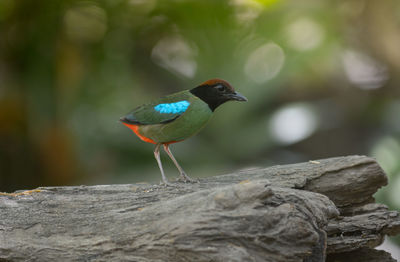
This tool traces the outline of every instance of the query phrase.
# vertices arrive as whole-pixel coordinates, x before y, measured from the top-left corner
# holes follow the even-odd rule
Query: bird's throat
[[[210,109],[214,112],[215,109],[222,104],[228,101],[227,99],[221,99],[212,95],[212,93],[208,92],[207,88],[202,87],[198,87],[190,90],[191,93],[202,100],[206,103],[207,103]]]

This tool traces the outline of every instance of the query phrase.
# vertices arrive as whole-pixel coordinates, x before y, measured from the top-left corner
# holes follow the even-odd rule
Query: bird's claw
[[[160,181],[160,185],[163,186],[167,187],[168,186],[174,186],[174,185],[167,181],[163,180],[164,181]]]
[[[180,181],[186,183],[197,183],[200,182],[196,179],[193,179],[189,177],[189,176],[184,173],[181,173],[181,174],[177,180],[178,181]]]
[[[173,183],[171,183],[167,180],[168,181],[162,180],[164,181],[160,181],[160,186],[169,187],[179,187],[177,184]]]

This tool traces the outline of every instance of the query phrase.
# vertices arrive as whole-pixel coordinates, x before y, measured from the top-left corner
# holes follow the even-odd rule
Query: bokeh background
[[[390,184],[377,194],[377,198],[395,210],[400,208],[400,1],[348,0],[321,1],[247,0],[194,1],[174,0],[110,0],[106,1],[44,0],[0,0],[0,191],[8,192],[42,186],[113,183],[158,182],[161,177],[152,152],[153,146],[142,142],[128,129],[118,122],[119,117],[144,102],[173,92],[191,88],[208,79],[216,77],[226,79],[250,100],[246,103],[229,103],[219,108],[209,125],[199,135],[179,144],[175,144],[172,149],[187,173],[196,178],[226,173],[242,168],[290,163],[343,155],[360,154],[375,157],[389,176]],[[164,164],[169,178],[179,174],[164,154]]]

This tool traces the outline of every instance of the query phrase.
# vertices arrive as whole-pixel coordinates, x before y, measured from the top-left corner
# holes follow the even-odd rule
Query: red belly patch
[[[158,144],[153,140],[151,139],[146,137],[139,133],[139,126],[137,125],[130,124],[122,122],[123,124],[129,128],[142,140],[149,143],[156,144]]]

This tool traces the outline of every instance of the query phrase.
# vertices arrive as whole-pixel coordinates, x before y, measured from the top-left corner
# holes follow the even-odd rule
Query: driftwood
[[[400,233],[400,214],[394,211],[388,211],[386,206],[374,203],[373,194],[388,182],[386,176],[374,159],[362,156],[348,156],[321,160],[304,163],[249,170],[203,179],[199,183],[187,184],[177,182],[172,186],[150,185],[144,184],[64,187],[45,187],[30,191],[11,194],[0,194],[0,261],[290,261],[394,261],[388,253],[372,249],[382,242],[385,235],[394,235]]]

